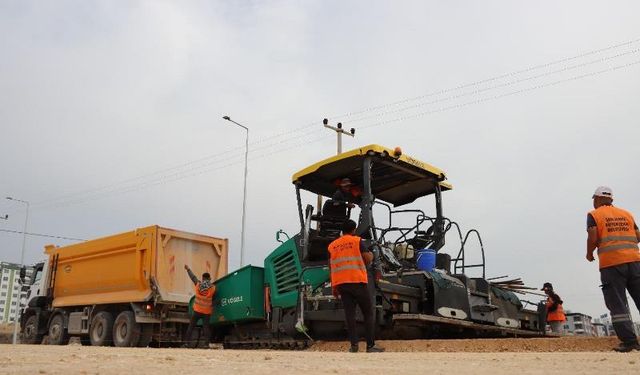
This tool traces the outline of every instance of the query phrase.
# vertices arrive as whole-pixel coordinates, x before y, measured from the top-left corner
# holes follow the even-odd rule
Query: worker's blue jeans
[[[624,344],[632,344],[637,343],[637,338],[634,332],[633,325],[626,295],[626,291],[628,291],[635,303],[636,307],[640,310],[640,262],[632,262],[601,269],[602,290],[607,308],[609,309],[613,326],[618,337]]]

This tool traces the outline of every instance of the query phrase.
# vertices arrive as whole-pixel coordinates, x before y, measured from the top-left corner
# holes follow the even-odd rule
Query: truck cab
[[[20,322],[22,334],[22,342],[29,344],[39,344],[47,331],[47,325],[38,322],[47,321],[50,315],[48,304],[47,294],[49,275],[49,265],[47,261],[43,261],[35,264],[33,272],[27,292],[25,306],[20,317]]]
[[[47,285],[46,282],[48,275],[49,268],[47,262],[43,261],[35,264],[33,272],[28,289],[26,297],[26,306],[39,306],[41,300],[46,298]]]

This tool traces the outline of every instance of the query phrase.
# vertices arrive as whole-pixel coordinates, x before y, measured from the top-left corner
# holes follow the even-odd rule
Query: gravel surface
[[[78,345],[60,346],[33,345],[0,345],[0,374],[139,374],[160,373],[164,375],[179,374],[230,373],[234,375],[253,374],[373,374],[469,374],[480,375],[519,374],[640,374],[640,351],[624,354],[610,352],[563,352],[554,350],[534,351],[536,347],[545,348],[543,341],[555,340],[549,346],[571,342],[574,350],[592,345],[610,348],[610,339],[542,339],[532,347],[528,340],[514,339],[500,340],[438,340],[435,349],[444,341],[448,342],[448,348],[464,348],[472,344],[476,345],[476,352],[463,351],[459,352],[419,351],[418,348],[434,348],[426,345],[428,340],[379,343],[394,350],[403,346],[413,348],[409,351],[374,354],[318,351],[346,347],[346,343],[320,343],[313,349],[305,351],[171,349],[84,347]],[[499,348],[508,347],[513,351],[501,352],[485,352],[487,347],[495,345]]]

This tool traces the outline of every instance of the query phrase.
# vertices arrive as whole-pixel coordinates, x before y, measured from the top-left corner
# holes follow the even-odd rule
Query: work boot
[[[617,352],[624,353],[630,352],[634,350],[640,350],[640,344],[636,341],[637,342],[626,343],[622,343],[617,347],[613,349],[613,350]]]
[[[375,346],[367,347],[366,352],[369,353],[380,353],[385,351],[385,349],[374,345]]]
[[[351,345],[349,351],[349,352],[353,353],[357,353],[359,350],[359,349],[358,345]]]

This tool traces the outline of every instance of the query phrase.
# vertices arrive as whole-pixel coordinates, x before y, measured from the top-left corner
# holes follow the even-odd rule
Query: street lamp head
[[[29,205],[29,202],[24,200],[19,199],[12,197],[6,197],[7,200],[9,200],[17,202],[24,203],[24,204]]]
[[[355,128],[351,128],[350,131],[351,134],[354,135],[355,135]]]
[[[324,119],[323,120],[323,124],[326,125],[328,124],[328,119],[326,118]]]
[[[223,120],[224,119],[228,121],[229,121],[232,119],[228,116],[223,116]]]
[[[338,124],[337,122],[337,127],[338,129],[342,129],[342,124],[340,121]]]

